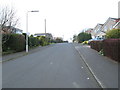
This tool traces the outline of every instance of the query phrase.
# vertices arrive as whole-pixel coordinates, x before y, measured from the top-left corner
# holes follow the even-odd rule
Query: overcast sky
[[[52,33],[53,36],[58,37],[64,37],[64,40],[70,40],[70,38],[72,38],[74,34],[78,34],[81,31],[86,28],[94,28],[97,24],[98,23],[102,23],[102,24],[110,17],[117,18],[118,16],[118,1],[120,0],[0,0],[0,6],[2,7],[7,6],[15,8],[17,16],[18,17],[20,18],[19,23],[19,24],[17,27],[23,30],[23,32],[26,32],[26,12],[28,11],[35,10],[39,10],[39,12],[30,12],[28,18],[28,30],[31,34],[38,33],[44,33],[44,20],[46,17],[47,25],[47,31],[48,33]]]

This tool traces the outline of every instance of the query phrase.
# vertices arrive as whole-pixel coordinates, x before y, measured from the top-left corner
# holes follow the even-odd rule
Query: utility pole
[[[46,18],[45,20],[45,37],[46,35]]]

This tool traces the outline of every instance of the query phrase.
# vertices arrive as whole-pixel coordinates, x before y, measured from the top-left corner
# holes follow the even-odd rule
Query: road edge
[[[30,52],[28,53],[23,53],[22,55],[15,57],[4,60],[0,61],[0,63],[2,63],[13,60],[19,58],[23,56],[27,56],[26,55],[34,53],[35,52]],[[48,47],[53,45],[54,44],[49,44],[51,45],[43,46],[43,48]],[[37,48],[39,47],[34,47],[36,48],[30,49],[33,50]]]

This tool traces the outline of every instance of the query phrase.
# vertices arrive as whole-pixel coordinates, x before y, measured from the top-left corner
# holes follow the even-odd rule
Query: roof
[[[45,35],[45,34],[49,35],[50,34],[51,36],[51,33],[36,33],[33,35]]]

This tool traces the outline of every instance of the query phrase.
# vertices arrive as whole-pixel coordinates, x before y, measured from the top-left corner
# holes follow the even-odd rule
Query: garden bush
[[[29,37],[28,42],[29,40],[28,44],[30,48],[31,47],[39,46],[39,39],[36,37]]]
[[[8,41],[10,37],[10,34],[2,34],[2,49],[3,51],[7,51],[9,48],[9,46],[8,43],[9,45]]]
[[[102,41],[91,41],[90,44],[91,48],[94,49],[99,52],[101,50],[102,50],[103,45]]]
[[[113,29],[109,31],[106,33],[106,38],[120,38],[120,29]]]
[[[120,39],[105,39],[107,40],[103,40],[103,51],[105,55],[106,56],[114,60],[119,61],[120,57]]]
[[[8,46],[11,50],[14,50],[18,52],[18,51],[22,51],[25,50],[25,39],[24,35],[16,34],[11,34],[8,41],[7,40]]]
[[[106,56],[114,60],[119,61],[120,57],[120,39],[106,39],[102,41],[91,41],[90,44],[91,48],[96,50],[97,51],[101,54]]]
[[[39,43],[42,47],[43,46],[49,45],[49,39],[44,36],[40,36],[38,37],[39,41]]]

